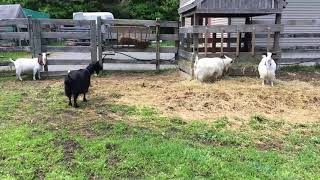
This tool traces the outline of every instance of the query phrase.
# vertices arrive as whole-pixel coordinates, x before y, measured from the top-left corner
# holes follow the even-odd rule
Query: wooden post
[[[97,60],[97,45],[96,30],[96,22],[95,20],[91,20],[90,23],[90,34],[91,50],[91,60],[92,62],[96,62]]]
[[[280,51],[280,32],[275,32],[274,37],[274,49],[276,52]],[[281,22],[282,14],[276,14],[276,17],[275,24],[281,24]]]
[[[228,37],[227,44],[227,48],[231,48],[231,33],[228,33],[227,39]],[[231,25],[231,19],[229,16],[228,21],[228,25]]]
[[[205,37],[205,55],[207,58],[208,48],[208,38],[209,34],[206,30]]]
[[[224,45],[224,31],[225,33],[224,29],[221,29],[221,41],[220,54],[221,58],[224,54],[224,49],[223,51]]]
[[[237,40],[236,53],[236,57],[239,57],[241,44],[240,37],[241,39],[241,33],[239,32],[237,32]]]
[[[194,68],[195,58],[198,54],[198,50],[199,38],[199,34],[197,33],[193,33],[193,52],[194,56],[193,56],[191,64],[192,74],[192,78],[194,78]],[[196,14],[194,14],[193,21],[194,19],[193,26],[199,25],[199,16]]]
[[[185,42],[186,44],[185,34],[177,34],[179,35],[179,41],[181,41],[181,46],[179,46],[183,48],[181,49],[185,49]],[[184,27],[185,25],[185,17],[180,16],[181,24],[180,22],[181,27]],[[179,33],[179,29],[178,32]],[[180,29],[180,26],[179,27]]]
[[[256,39],[256,34],[255,30],[256,32],[255,27],[253,27],[252,36],[252,44],[251,42],[252,46],[252,49],[251,47],[252,51],[251,54],[252,52],[252,56],[256,55],[255,54]]]
[[[208,29],[207,31],[206,29],[205,38],[205,55],[207,58],[208,48],[208,40],[209,36]],[[205,24],[207,30],[208,25],[208,20],[210,19],[206,18],[205,19]]]
[[[271,36],[271,29],[269,26],[267,29],[267,52],[270,52]]]
[[[212,53],[215,53],[216,51],[216,33],[212,33]]]
[[[179,30],[180,24],[178,20],[177,22],[177,26],[178,27],[174,28],[174,34],[178,35],[178,41],[176,38],[175,43],[175,47],[177,50],[175,53],[175,57],[176,61],[178,58],[178,54],[180,47],[180,37]]]
[[[35,58],[36,57],[38,57],[38,54],[42,53],[41,40],[41,30],[40,21],[38,19],[34,19],[32,20],[33,22],[32,21],[33,29],[33,38],[34,48],[35,46],[34,51]]]
[[[160,70],[160,18],[156,18],[156,71],[159,72]]]
[[[29,40],[29,44],[32,55],[32,58],[35,58],[36,57],[34,44],[33,35],[33,27],[32,20],[32,16],[28,16],[27,19],[28,17],[28,26]]]
[[[250,37],[250,33],[246,32],[245,34],[244,49],[247,53],[249,51],[250,43],[249,42],[251,38]],[[245,24],[251,24],[250,19],[250,17],[246,17],[245,20]]]
[[[102,38],[101,25],[102,25],[101,21],[101,17],[99,17],[101,16],[97,17],[97,36],[98,52],[98,60],[101,66],[103,66],[102,53]]]

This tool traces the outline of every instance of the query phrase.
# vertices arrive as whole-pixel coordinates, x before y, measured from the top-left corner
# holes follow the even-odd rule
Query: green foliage
[[[7,61],[5,62],[9,61],[10,57],[11,58],[14,60],[18,58],[31,58],[31,53],[27,52],[0,52],[0,62],[4,62]]]
[[[99,12],[108,11],[113,13],[116,18],[123,18],[146,19],[153,19],[160,18],[164,20],[178,20],[178,13],[177,13],[179,2],[178,0],[149,0],[145,1],[137,0],[109,0],[105,1],[101,0],[90,0],[90,4],[85,0],[69,1],[53,0],[49,1],[45,0],[0,0],[0,4],[7,4],[20,3],[23,7],[34,10],[49,13],[52,18],[72,18],[72,12]]]

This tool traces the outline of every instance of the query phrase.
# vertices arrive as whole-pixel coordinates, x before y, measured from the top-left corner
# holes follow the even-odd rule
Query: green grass
[[[283,67],[282,66],[281,71],[286,72],[320,72],[320,64],[316,64],[315,66],[302,66],[296,65]]]
[[[320,124],[288,124],[278,120],[269,119],[258,114],[253,115],[250,119],[241,121],[241,126],[237,129],[230,128],[232,121],[226,117],[217,118],[213,123],[205,123],[199,120],[187,123],[181,117],[167,117],[154,107],[127,105],[115,102],[122,95],[118,92],[111,92],[107,99],[92,97],[88,103],[81,103],[82,108],[78,109],[68,108],[61,86],[52,84],[42,85],[38,83],[33,84],[7,81],[4,77],[0,77],[1,92],[0,101],[0,179],[7,179],[128,179],[265,179],[320,179]],[[282,134],[278,132],[288,132]]]
[[[31,53],[29,52],[0,52],[0,62],[10,61],[9,60],[10,58],[14,59],[21,58],[29,58],[27,57],[31,58]]]

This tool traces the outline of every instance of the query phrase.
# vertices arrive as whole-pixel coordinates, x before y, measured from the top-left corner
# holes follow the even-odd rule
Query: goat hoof
[[[67,105],[72,106],[72,104],[70,103]]]
[[[84,98],[83,102],[87,102],[89,100],[85,99]]]
[[[81,106],[76,105],[78,106],[74,106],[74,108],[79,108]]]

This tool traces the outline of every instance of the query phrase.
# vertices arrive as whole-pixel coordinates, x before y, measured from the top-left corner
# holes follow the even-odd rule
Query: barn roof
[[[186,16],[191,16],[194,14],[198,14],[201,16],[216,17],[214,16],[229,17],[241,17],[272,14],[278,13],[282,13],[282,5],[284,5],[285,0],[279,0],[279,5],[277,8],[275,5],[274,0],[180,0],[180,7],[178,10],[179,14]]]
[[[10,4],[8,5],[0,5],[0,19],[4,19],[19,18],[24,18],[26,17],[24,13],[20,4]]]

